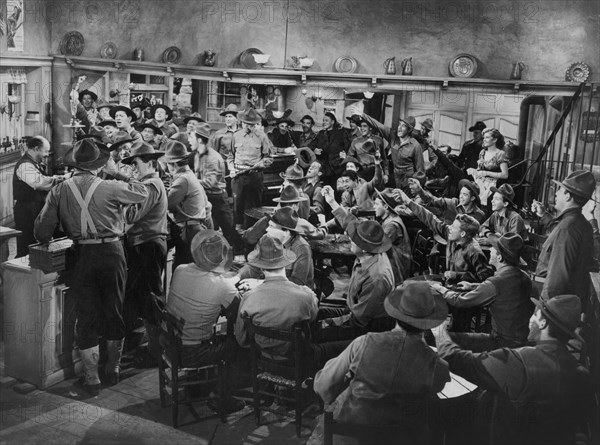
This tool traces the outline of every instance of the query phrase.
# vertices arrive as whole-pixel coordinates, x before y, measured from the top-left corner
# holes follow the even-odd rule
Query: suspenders
[[[81,223],[81,239],[88,239],[88,228],[95,239],[98,238],[98,233],[89,211],[88,207],[94,192],[101,182],[100,178],[95,178],[87,192],[85,198],[83,198],[79,190],[73,180],[65,181],[71,190],[81,209],[80,219]]]

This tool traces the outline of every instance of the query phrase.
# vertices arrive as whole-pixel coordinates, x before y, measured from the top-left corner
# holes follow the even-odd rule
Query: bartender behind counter
[[[28,254],[28,246],[36,242],[33,232],[35,219],[43,208],[47,195],[52,186],[64,180],[64,176],[46,176],[47,168],[45,162],[49,154],[50,144],[48,140],[41,136],[34,136],[27,141],[27,150],[15,165],[13,179],[14,218],[16,229],[22,232],[21,236],[17,238],[17,258],[22,257]]]

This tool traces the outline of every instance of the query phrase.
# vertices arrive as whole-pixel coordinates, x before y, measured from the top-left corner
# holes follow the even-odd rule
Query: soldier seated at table
[[[483,352],[505,347],[517,347],[524,346],[527,342],[529,319],[533,311],[533,306],[530,300],[532,285],[530,277],[520,267],[527,265],[520,256],[524,243],[519,235],[511,233],[505,233],[499,240],[494,240],[490,255],[490,264],[496,268],[496,272],[482,283],[471,283],[463,282],[459,283],[460,291],[452,291],[437,283],[432,284],[433,289],[440,292],[449,304],[457,308],[481,308],[488,305],[492,317],[491,328],[491,333],[450,333],[452,340],[462,348],[476,352]]]
[[[385,311],[383,305],[384,298],[394,289],[394,274],[388,257],[386,253],[392,246],[391,241],[384,232],[383,227],[378,222],[369,220],[362,221],[352,220],[348,225],[346,231],[351,241],[351,250],[356,256],[350,279],[346,300],[346,307],[336,308],[320,307],[318,319],[324,321],[316,331],[315,336],[316,341],[321,342],[344,340],[351,340],[368,332],[379,332],[391,329],[394,323]],[[328,188],[327,195],[331,194],[332,189]]]
[[[289,207],[298,212],[301,203],[307,200],[306,196],[301,196],[298,190],[293,185],[288,185],[283,188],[279,198],[272,199],[277,203],[279,208]],[[249,246],[254,246],[258,241],[266,232],[271,218],[271,214],[266,214],[248,229],[242,232],[242,237]],[[321,239],[325,236],[326,230],[322,229],[318,229],[305,219],[299,217],[297,227],[298,232],[309,239]]]
[[[317,313],[317,299],[315,293],[307,287],[298,285],[288,280],[286,276],[285,268],[296,260],[295,254],[290,249],[285,249],[280,241],[267,234],[260,239],[255,250],[249,256],[248,261],[251,266],[261,269],[265,277],[264,282],[244,294],[240,304],[238,316],[235,327],[236,338],[240,346],[248,346],[248,336],[243,317],[251,318],[253,323],[264,327],[280,329],[289,329],[296,323],[306,320],[311,321],[315,320]],[[337,356],[345,347],[346,343],[333,343],[326,345],[311,344],[309,350],[303,352],[303,361],[309,371],[313,373],[320,369],[328,359]],[[256,342],[264,348],[268,347],[268,351],[273,358],[283,360],[291,358],[293,352],[287,342],[274,340],[265,341],[258,337]]]
[[[509,232],[519,234],[523,239],[527,239],[527,232],[524,221],[516,209],[517,207],[514,201],[515,193],[512,187],[508,184],[502,184],[499,188],[491,187],[493,194],[491,204],[493,212],[490,216],[481,226],[480,235],[488,238],[493,237],[498,238],[503,234]]]
[[[288,249],[296,255],[296,259],[291,263],[286,266],[286,276],[293,283],[306,286],[313,290],[314,286],[314,268],[311,248],[307,241],[300,235],[298,226],[299,220],[297,212],[290,207],[283,207],[276,210],[269,221],[266,230],[266,234],[281,241],[285,249]],[[262,276],[261,270],[248,264],[239,271],[238,275],[241,280],[248,278],[258,278]]]
[[[287,168],[285,172],[279,174],[284,181],[281,187],[292,186],[297,190],[300,197],[307,198],[300,202],[299,201],[298,216],[304,219],[308,219],[310,215],[310,197],[304,193],[304,185],[306,181],[306,177],[301,167],[297,164],[294,164]],[[274,201],[278,203],[281,198],[275,198]]]
[[[464,349],[454,343],[446,331],[446,322],[432,329],[440,357],[449,364],[450,371],[477,385],[479,390],[468,397],[457,398],[453,409],[443,409],[444,416],[452,416],[446,422],[458,430],[459,443],[466,443],[465,438],[472,438],[470,443],[483,443],[545,445],[559,445],[576,444],[576,427],[585,425],[592,410],[594,381],[589,372],[568,350],[567,343],[572,339],[582,340],[576,332],[582,313],[580,299],[575,295],[560,295],[548,300],[532,300],[536,308],[530,319],[528,339],[533,345],[519,348],[502,348],[487,352],[476,353]],[[486,425],[482,437],[477,436],[476,431],[478,425]]]
[[[231,267],[233,256],[233,250],[221,233],[208,229],[195,235],[191,243],[191,251],[194,262],[178,266],[174,272],[167,300],[166,308],[169,313],[185,320],[182,332],[181,362],[183,367],[197,367],[217,364],[222,360],[231,365],[241,352],[235,338],[224,335],[216,335],[214,328],[223,310],[226,312],[228,319],[235,320],[240,301],[240,296],[234,284],[223,276]],[[244,404],[232,398],[229,393],[226,408],[229,413],[243,408]],[[226,384],[225,389],[231,388],[231,384]]]
[[[473,217],[463,214],[458,214],[451,225],[444,224],[426,209],[412,200],[400,189],[394,189],[394,196],[397,200],[402,202],[424,223],[436,234],[448,241],[446,249],[446,268],[445,277],[451,284],[460,281],[481,282],[493,275],[493,270],[490,266],[487,258],[474,238],[479,230],[479,224]]]
[[[364,426],[364,434],[357,438],[360,444],[378,444],[397,443],[398,435],[390,436],[387,430],[378,427],[393,425],[402,431],[402,444],[426,444],[431,437],[429,427],[435,422],[427,421],[437,403],[437,394],[450,379],[448,366],[424,341],[424,332],[442,323],[447,315],[447,305],[438,293],[432,292],[426,283],[413,282],[404,284],[385,298],[383,305],[387,313],[395,321],[395,328],[388,332],[370,333],[358,337],[337,357],[328,361],[323,369],[315,376],[314,389],[327,404],[334,404],[334,417],[340,421]]]

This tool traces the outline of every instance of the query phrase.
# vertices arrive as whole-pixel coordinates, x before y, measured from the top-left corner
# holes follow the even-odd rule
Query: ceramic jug
[[[396,70],[395,57],[391,57],[386,60],[383,64],[383,66],[385,70],[385,74],[391,75],[395,75],[396,74]]]
[[[216,59],[216,54],[212,49],[211,51],[210,49],[205,51],[204,64],[205,66],[209,66],[211,67],[215,65]]]
[[[402,71],[402,75],[411,75],[413,74],[412,61],[412,57],[410,57],[402,60],[401,65]]]
[[[133,60],[139,61],[143,61],[144,59],[144,53],[143,49],[137,48],[135,48],[133,54]]]
[[[516,80],[520,80],[522,77],[522,73],[525,68],[525,64],[523,62],[519,61],[518,62],[514,62],[512,71],[510,77],[510,79]]]

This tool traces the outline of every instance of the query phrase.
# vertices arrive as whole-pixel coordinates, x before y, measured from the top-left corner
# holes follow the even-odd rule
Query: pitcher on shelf
[[[385,74],[390,75],[394,75],[396,74],[396,70],[395,57],[391,57],[391,58],[386,59],[384,63],[383,64],[385,70]]]
[[[412,61],[412,57],[410,57],[402,60],[401,65],[402,71],[402,75],[407,75],[409,76],[413,74]]]

